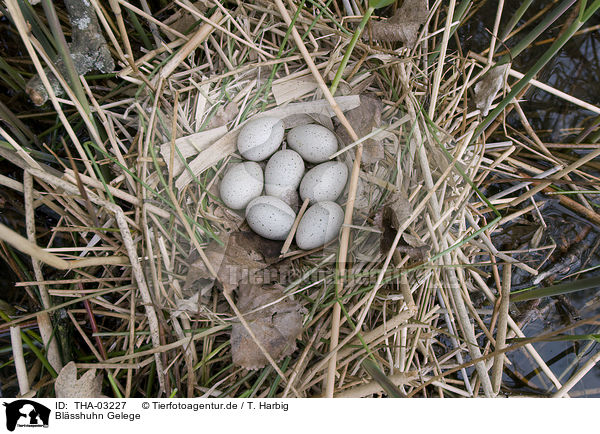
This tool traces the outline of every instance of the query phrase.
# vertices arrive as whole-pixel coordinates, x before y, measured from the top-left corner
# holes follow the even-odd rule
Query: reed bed
[[[370,397],[374,396],[463,397],[510,395],[502,376],[514,353],[523,353],[539,371],[545,395],[565,396],[598,361],[598,355],[584,356],[577,372],[559,374],[538,354],[534,343],[560,336],[584,324],[598,325],[592,309],[572,324],[539,336],[527,336],[509,302],[515,275],[536,287],[556,244],[548,239],[544,208],[552,194],[569,189],[570,194],[558,194],[561,205],[598,228],[600,217],[591,203],[598,189],[596,144],[574,158],[543,142],[530,126],[518,100],[532,85],[597,114],[600,109],[532,78],[599,7],[596,1],[563,25],[565,29],[531,71],[516,71],[499,52],[512,42],[510,32],[538,36],[554,22],[542,16],[529,25],[508,22],[500,1],[487,53],[464,53],[456,48],[456,27],[478,10],[469,2],[413,2],[417,11],[411,22],[391,18],[400,6],[391,2],[274,1],[228,2],[178,0],[161,9],[153,3],[91,0],[117,72],[81,75],[66,63],[65,72],[51,69],[67,46],[52,53],[44,37],[71,32],[65,12],[45,1],[42,9],[14,0],[6,0],[12,30],[20,36],[30,69],[43,83],[55,75],[66,92],[57,96],[48,81],[48,102],[31,116],[49,127],[41,132],[3,106],[0,155],[18,170],[16,176],[0,175],[0,185],[23,202],[24,220],[14,227],[0,226],[2,257],[17,276],[18,310],[2,309],[3,325],[12,353],[4,368],[4,385],[24,396],[55,396],[54,380],[68,362],[74,361],[80,375],[91,370],[105,379],[100,392],[114,397]],[[236,305],[237,288],[222,281],[213,246],[226,245],[234,233],[247,230],[243,218],[227,209],[218,198],[218,181],[229,164],[239,160],[234,141],[243,122],[266,113],[281,116],[288,126],[309,119],[329,126],[346,139],[337,157],[352,170],[343,202],[347,216],[339,241],[307,253],[293,247],[269,264],[268,270],[287,273],[280,281],[284,297],[302,304],[305,313],[296,352],[256,370],[233,365],[230,340],[231,325],[245,320]],[[537,223],[534,239],[519,251],[500,250],[494,238],[524,218]],[[360,96],[379,101],[381,123],[372,120]],[[518,131],[504,122],[509,111],[517,113],[524,127]],[[18,73],[10,82],[22,91]]]

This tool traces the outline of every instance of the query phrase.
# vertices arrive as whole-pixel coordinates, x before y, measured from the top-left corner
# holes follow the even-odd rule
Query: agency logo
[[[30,428],[37,427],[48,427],[51,410],[43,405],[34,401],[22,399],[8,403],[4,403],[6,415],[6,427],[10,432],[14,431],[16,427],[26,427]]]

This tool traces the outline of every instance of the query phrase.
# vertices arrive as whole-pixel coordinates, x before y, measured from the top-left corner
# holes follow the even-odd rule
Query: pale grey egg
[[[313,205],[305,212],[300,221],[295,235],[296,243],[300,249],[307,250],[313,249],[321,246],[331,241],[337,237],[344,220],[344,213],[341,207],[337,203],[330,201],[323,201]]]
[[[304,174],[304,162],[299,154],[292,150],[280,150],[271,156],[265,168],[265,193],[271,196],[278,197],[291,206],[297,201],[297,189]]]
[[[222,180],[220,186],[220,196],[225,205],[232,209],[237,210],[244,209],[251,200],[261,195],[264,183],[263,171],[259,164],[254,162],[245,162],[232,165],[227,171]]]
[[[320,163],[328,160],[330,156],[338,150],[338,144],[337,139],[334,133],[328,129],[318,124],[309,124],[292,128],[288,133],[287,138],[287,142],[290,148],[298,152],[305,161],[312,163]]]
[[[243,157],[249,160],[256,161],[261,161],[266,159],[274,153],[283,141],[284,133],[284,127],[283,123],[280,119],[273,117],[261,117],[250,121],[245,124],[240,131],[237,141],[238,150]]]
[[[246,219],[250,228],[254,230],[257,234],[265,238],[273,240],[285,240],[290,231],[296,216],[295,212],[284,202],[280,199],[272,196],[259,196],[251,201],[246,208]]]
[[[335,161],[331,161],[317,165],[306,173],[301,181],[299,191],[302,202],[308,197],[311,204],[323,201],[335,201],[343,191],[347,182],[348,170],[344,163]]]

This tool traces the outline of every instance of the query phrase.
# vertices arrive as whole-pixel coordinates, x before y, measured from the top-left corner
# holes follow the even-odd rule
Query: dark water
[[[600,30],[595,30],[583,34],[574,36],[544,68],[536,79],[570,95],[595,105],[600,105],[600,82],[598,78],[600,71]],[[565,142],[576,137],[579,132],[593,123],[597,116],[566,101],[533,87],[525,96],[521,105],[527,116],[529,121],[542,140],[550,142]],[[469,50],[480,52],[489,46],[496,13],[496,2],[487,1],[458,31],[464,53]],[[544,43],[527,48],[513,60],[512,69],[525,73],[552,44]],[[554,38],[558,35],[571,11],[567,12],[536,40],[536,44]],[[503,44],[497,43],[497,53],[510,49],[540,21],[539,19]],[[546,7],[549,1],[534,1],[529,10],[521,20],[517,28]],[[509,17],[520,5],[521,1],[507,0],[504,7],[503,17]],[[600,25],[600,14],[596,13],[580,30]],[[511,115],[508,120],[510,124],[519,127],[520,122],[515,115]],[[500,26],[501,31],[508,19],[503,19]]]
[[[600,70],[600,30],[594,30],[573,37],[536,77],[540,81],[587,102],[600,106],[600,81],[598,77]],[[544,142],[555,143],[573,143],[578,140],[582,143],[592,143],[599,117],[595,114],[536,88],[532,88],[524,97],[521,105],[532,127]],[[529,338],[567,326],[569,322],[592,317],[600,313],[600,301],[598,288],[569,294],[566,299],[574,309],[575,318],[569,317],[561,303],[546,299],[540,303],[540,308],[547,307],[523,331]],[[600,351],[600,344],[584,340],[577,341],[541,342],[533,345],[563,384],[580,368],[590,356]],[[507,367],[505,378],[508,393],[538,394],[545,396],[555,391],[547,377],[536,370],[536,363],[522,349],[508,355],[513,365]],[[470,50],[480,52],[489,46],[496,13],[496,2],[487,1],[474,16],[458,30],[463,52]],[[571,396],[600,397],[600,366],[595,366],[571,392]],[[530,47],[513,60],[512,68],[524,74],[552,44],[546,43]],[[537,42],[556,37],[565,21],[572,11],[567,11],[547,32],[538,38]],[[600,333],[600,322],[593,325],[585,325],[572,330],[568,334]],[[548,1],[536,1],[521,21],[520,25],[548,5]],[[509,0],[505,4],[503,17],[507,17],[519,7],[522,2]],[[523,125],[514,113],[507,118],[508,124],[523,132]],[[594,226],[586,240],[593,245],[600,235]],[[596,14],[581,29],[600,24],[600,14]],[[593,253],[586,268],[600,264],[599,253]],[[513,41],[508,40],[506,46],[500,45],[498,52],[514,46],[521,36],[517,35]],[[518,223],[537,229],[538,222],[525,218]],[[560,215],[564,208],[551,206],[547,209]],[[567,221],[573,221],[574,217],[564,213],[561,217]],[[596,194],[590,197],[592,204],[599,204]],[[586,259],[591,253],[589,248],[581,253]],[[579,277],[593,277],[597,270],[585,274]],[[540,20],[522,31],[523,36]],[[560,242],[560,234],[553,234],[555,241]],[[526,378],[525,382],[517,375],[510,375],[512,371]],[[503,19],[500,29],[509,20]],[[588,129],[586,136],[581,133]]]

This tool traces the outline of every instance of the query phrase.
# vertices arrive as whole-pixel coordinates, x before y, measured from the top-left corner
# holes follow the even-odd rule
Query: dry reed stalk
[[[458,290],[459,286],[454,273],[453,269],[446,269],[445,277],[448,279],[450,286],[453,290],[451,292],[453,297],[454,305],[457,311],[459,321],[472,358],[479,358],[481,354],[478,346],[471,344],[476,341],[473,329],[469,322],[469,317],[462,298]],[[424,152],[423,146],[418,147],[418,156],[426,185],[431,192],[434,187],[433,181],[430,172],[428,159]],[[491,396],[491,383],[484,365],[480,362],[475,366],[487,396]],[[432,194],[429,199],[436,221],[441,221],[441,216],[439,202],[436,195]],[[442,233],[440,248],[444,250],[449,248],[449,244],[444,235]],[[416,123],[414,129],[418,142],[422,141],[418,124]],[[451,264],[451,258],[447,255],[442,258],[446,266]],[[414,108],[409,104],[409,111],[415,120],[417,119]],[[434,104],[431,104],[429,116],[433,117]],[[459,158],[466,148],[462,146],[463,151],[456,154],[455,158]],[[393,246],[397,245],[400,233],[398,233]],[[438,86],[434,86],[434,92],[436,95],[439,87],[439,82]],[[449,21],[445,30],[449,31]],[[470,137],[462,143],[468,143]],[[442,47],[446,47],[443,41]],[[436,184],[440,184],[441,178]],[[442,50],[442,57],[445,50]],[[442,68],[439,65],[438,71]]]
[[[352,218],[362,154],[362,145],[358,144],[351,173],[344,220],[344,226],[341,233],[338,261],[340,274],[336,284],[336,293],[341,294],[343,290],[343,281],[345,272],[350,230],[348,226],[352,223]],[[339,107],[317,69],[296,28],[292,26],[292,35],[296,44],[325,97],[330,104],[338,119],[347,131],[353,141],[357,141],[359,138]],[[333,307],[332,318],[332,325],[331,348],[335,348],[338,343],[341,308],[337,302]],[[329,365],[325,394],[326,397],[333,397],[336,366],[336,358],[334,354]],[[292,25],[292,21],[286,8],[281,0],[275,0],[280,13],[288,26]]]
[[[19,392],[21,396],[25,395],[31,390],[27,373],[28,372],[24,357],[21,335],[21,328],[17,326],[10,328],[11,346],[13,354],[13,359],[15,366],[19,388]]]
[[[127,62],[126,57],[119,44],[111,26],[111,24],[105,15],[104,8],[100,6],[98,0],[90,0],[91,4],[96,12],[96,14],[101,24],[103,29],[108,36],[112,44],[112,47],[116,50],[119,57],[125,65]]]
[[[235,19],[233,19],[231,15],[220,3],[216,3],[223,16],[222,18],[228,18],[245,37],[244,39],[226,29],[217,23],[220,17],[216,17],[206,18],[203,14],[196,10],[194,6],[187,0],[179,1],[181,0],[175,0],[175,3],[179,5],[184,9],[192,13],[196,17],[235,40],[245,45],[266,57],[272,59],[274,56],[254,44],[241,28]],[[218,44],[212,44],[216,50],[220,48]]]
[[[310,199],[306,198],[302,204],[295,219],[288,235],[283,245],[280,253],[282,256],[287,253],[292,242],[299,223],[302,217],[308,206]]]
[[[524,349],[528,352],[539,366],[542,371],[552,382],[559,390],[562,386],[561,383],[540,355],[532,344],[528,343],[524,345]],[[471,275],[478,284],[490,302],[495,304],[497,300],[490,289],[479,275],[471,271]],[[514,320],[508,315],[508,326],[512,329],[507,335],[507,339],[510,339],[514,337],[524,338],[526,337]]]
[[[313,334],[307,345],[295,366],[292,368],[292,372],[289,378],[289,381],[284,390],[281,396],[284,398],[286,398],[292,386],[294,385],[297,378],[305,364],[308,356],[315,342],[320,335],[325,320],[323,319],[317,325]]]
[[[167,211],[162,209],[155,205],[150,203],[143,203],[136,197],[118,188],[109,185],[108,190],[111,194],[118,198],[130,203],[131,205],[143,206],[149,211],[163,218],[169,218],[171,214]],[[103,188],[103,184],[99,181],[80,173],[80,179],[86,184],[96,188]],[[70,182],[75,182],[74,173],[71,169],[65,169],[65,179]]]
[[[98,351],[93,344],[89,338],[85,333],[81,327],[79,323],[74,316],[72,311],[68,311],[67,313],[73,325],[92,353],[96,357],[99,362],[103,362],[105,359]]]
[[[432,120],[434,117],[441,81],[445,59],[450,33],[453,15],[456,4],[456,0],[451,0],[448,6],[448,10],[439,55],[437,67],[434,77],[432,87],[429,110],[428,115]]]
[[[491,35],[490,44],[487,61],[488,65],[492,63],[496,47],[496,43],[498,36],[499,27],[501,19],[504,6],[504,0],[500,0],[498,3],[496,15],[493,30]]]
[[[118,161],[123,167],[128,167],[120,149],[115,135],[114,128],[106,114],[104,109],[100,106],[98,102],[85,79],[81,79],[82,83],[88,97],[96,111],[108,135],[112,150]],[[136,184],[129,172],[124,174],[128,182],[129,187],[132,191],[136,191]],[[78,177],[82,177],[81,173]],[[99,137],[95,138],[99,140]]]
[[[310,380],[316,375],[323,370],[323,368],[329,364],[331,359],[339,357],[340,359],[348,356],[353,353],[354,349],[352,348],[343,348],[347,345],[353,342],[355,345],[361,342],[354,335],[350,334],[343,339],[338,345],[330,350],[330,352],[311,368],[305,376],[301,389],[306,388]],[[414,312],[408,311],[403,311],[391,320],[387,320],[387,324],[383,324],[377,328],[363,335],[363,339],[367,344],[381,338],[382,333],[394,330],[399,327],[414,315]]]
[[[0,224],[0,238],[13,246],[14,248],[39,261],[61,270],[68,270],[81,267],[86,267],[100,265],[122,265],[127,263],[127,259],[122,256],[99,257],[74,260],[67,261],[62,259],[55,255],[49,253],[4,225]]]
[[[113,357],[106,360],[107,363],[117,363],[136,358],[139,358],[150,355],[155,356],[158,354],[189,345],[189,343],[226,329],[229,325],[221,324],[205,331],[193,334],[194,335],[183,338],[168,344],[161,345],[148,350],[139,351],[134,354],[125,354],[127,355]]]
[[[595,224],[600,225],[600,215],[593,210],[566,196],[561,194],[562,195],[557,195],[559,200],[561,204],[570,209],[581,215],[590,221],[594,222]],[[555,190],[549,187],[547,187],[542,189],[543,192],[548,193],[555,193]]]
[[[497,349],[501,349],[505,348],[506,343],[507,327],[509,311],[509,303],[511,283],[511,264],[505,264],[503,270],[503,275],[501,284],[501,288],[498,323],[497,326],[495,348]],[[504,362],[504,355],[499,355],[494,360],[494,364],[492,368],[492,381],[494,394],[498,395],[501,386]]]
[[[373,381],[368,383],[353,387],[338,393],[333,397],[338,398],[359,398],[368,397],[373,395],[382,393],[383,389],[378,382]],[[417,380],[417,374],[402,373],[398,373],[388,376],[388,378],[392,383],[398,387],[409,384],[413,381]]]
[[[56,372],[60,372],[62,365],[58,344],[53,332],[52,321],[47,313],[39,313],[38,320],[40,331],[44,344],[47,349],[47,357],[50,364]],[[26,219],[26,227],[28,240],[35,245],[36,239],[35,219],[33,205],[33,177],[25,171],[23,179]],[[42,303],[43,309],[50,309],[52,305],[46,286],[38,283],[37,285]],[[32,256],[32,266],[34,271],[34,275],[37,281],[43,281],[45,280],[39,263],[36,258]]]
[[[132,370],[140,370],[154,362],[154,357],[150,357],[139,363],[114,363],[116,364],[108,363],[76,363],[76,367],[79,369],[103,369],[108,370],[112,369],[117,370],[123,369]],[[128,397],[130,394],[126,388],[124,391],[124,397]]]
[[[166,65],[161,69],[160,76],[163,80],[169,77],[187,56],[194,50],[214,31],[215,27],[213,24],[219,24],[224,17],[221,11],[217,9],[207,22],[208,23],[202,25],[198,30]]]
[[[150,328],[152,341],[155,347],[160,346],[158,322],[152,299],[145,280],[144,274],[139,263],[135,245],[126,219],[122,209],[113,203],[107,202],[100,198],[90,193],[89,196],[93,203],[103,207],[113,213],[118,227],[121,233],[123,243],[126,249],[134,277],[144,302]],[[32,175],[68,192],[74,196],[78,196],[78,190],[75,186],[42,171],[30,169]],[[94,261],[98,264],[98,259],[104,259],[104,264],[107,264],[107,258],[90,258],[71,262],[78,264]],[[163,373],[161,361],[157,354],[156,359],[157,372]],[[55,265],[64,266],[63,261],[70,268],[70,264],[65,261],[52,258]],[[163,375],[158,376],[161,390],[161,394],[165,389],[165,387]],[[34,252],[40,255],[39,251],[33,249]],[[121,264],[123,258],[118,256]],[[23,238],[14,233],[18,237]]]
[[[41,167],[38,162],[33,159],[11,136],[8,132],[6,132],[0,125],[0,134],[3,138],[5,140],[13,147],[18,155],[32,167],[40,169]]]
[[[555,178],[559,179],[572,172],[586,163],[592,160],[600,155],[600,148],[589,153],[583,157],[577,160],[568,166],[556,173]],[[511,206],[515,206],[532,197],[552,184],[552,181],[545,181],[541,182],[526,193],[517,198],[512,200],[510,203]]]
[[[138,8],[125,0],[109,0],[111,7],[117,16],[118,20],[122,20],[122,14],[121,16],[119,5],[121,5],[135,13],[143,17],[151,23],[156,25],[160,27],[164,30],[173,35],[184,40],[189,40],[186,36],[168,26],[161,21],[155,18],[151,15],[147,13],[143,10]],[[128,37],[123,35],[122,36],[130,48],[130,43]],[[124,30],[126,36],[127,32],[127,31],[123,23],[122,33]]]
[[[597,114],[600,114],[600,108],[594,105],[566,93],[535,79],[531,79],[529,84],[564,100],[587,110],[589,110]],[[513,77],[519,80],[523,78],[524,74],[512,69],[509,69],[508,74]],[[471,52],[468,56],[481,62],[485,62],[487,60],[480,55]]]

